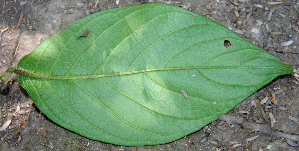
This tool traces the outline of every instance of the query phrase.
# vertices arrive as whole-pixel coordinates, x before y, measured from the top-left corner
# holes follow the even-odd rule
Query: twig
[[[24,14],[25,13],[21,12],[18,24],[17,23],[17,27],[20,27],[22,25]]]
[[[220,115],[222,116],[218,117],[218,120],[227,121],[229,121],[236,124],[241,124],[245,121],[244,120],[242,117],[238,117],[227,115]]]
[[[299,125],[299,123],[298,119],[290,115],[289,116],[288,118],[294,122]]]
[[[240,5],[236,2],[231,0],[228,1],[232,3],[235,5]]]
[[[283,4],[283,2],[276,2],[268,1],[267,4],[272,5],[276,5]]]
[[[19,53],[18,49],[19,47],[19,45],[21,43],[18,43],[17,47],[14,53],[14,56],[13,57],[17,56],[15,55]]]
[[[9,30],[9,27],[5,27],[7,28],[2,29],[0,33],[0,37],[1,37],[0,41],[2,41],[2,36],[5,31]]]
[[[299,34],[299,31],[294,25],[292,26],[295,31]]]
[[[236,124],[242,124],[243,126],[243,128],[250,129],[261,132],[262,133],[278,137],[284,138],[297,142],[299,141],[299,136],[297,135],[286,134],[281,132],[277,132],[273,130],[267,125],[266,125],[255,123],[243,121],[243,119],[242,117],[238,117],[229,115],[221,115],[218,119],[218,120],[229,121]]]

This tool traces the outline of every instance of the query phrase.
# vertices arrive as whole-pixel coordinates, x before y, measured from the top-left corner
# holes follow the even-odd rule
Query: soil
[[[274,1],[258,0],[209,0],[205,1],[193,0],[179,0],[175,1],[159,0],[123,0],[117,5],[115,0],[7,0],[1,0],[0,5],[0,27],[1,31],[0,50],[0,75],[4,75],[5,71],[12,66],[16,66],[20,59],[31,51],[45,39],[72,22],[91,13],[108,9],[151,2],[159,2],[173,4],[203,15],[227,27],[248,41],[262,48],[286,63],[293,66],[293,69],[297,69],[299,64],[299,18],[299,3],[295,0]],[[198,131],[170,143],[160,145],[131,147],[113,145],[91,140],[69,131],[55,124],[40,112],[34,105],[27,94],[17,81],[17,75],[13,75],[7,82],[0,82],[0,122],[1,126],[11,119],[9,126],[6,130],[0,132],[0,150],[134,150],[213,150],[217,151],[224,150],[298,150],[296,142],[276,135],[262,133],[256,130],[245,128],[241,124],[220,120],[214,121]],[[243,117],[245,121],[270,126],[274,132],[279,132],[299,136],[299,125],[294,122],[299,118],[299,82],[292,74],[279,77],[253,94],[225,115]]]

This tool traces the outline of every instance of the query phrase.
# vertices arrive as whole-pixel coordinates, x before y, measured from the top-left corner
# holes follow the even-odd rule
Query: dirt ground
[[[271,129],[267,132],[261,132],[247,125],[223,120],[217,120],[194,133],[170,143],[152,146],[129,147],[113,145],[91,140],[69,131],[55,124],[45,116],[37,109],[19,84],[15,75],[7,82],[0,82],[0,126],[10,123],[7,129],[0,132],[0,150],[120,150],[209,150],[217,151],[224,150],[298,150],[296,140],[299,136],[299,90],[299,82],[292,74],[279,77],[252,95],[225,115],[242,118],[246,122],[261,125]],[[295,0],[278,0],[274,1],[260,0],[179,0],[175,1],[159,0],[120,0],[117,6],[117,0],[0,0],[0,28],[1,32],[0,47],[0,75],[3,75],[8,68],[16,65],[21,58],[30,52],[45,39],[72,22],[91,13],[107,9],[151,2],[159,2],[173,4],[203,15],[224,25],[248,41],[261,47],[281,60],[297,69],[299,64],[299,2]],[[292,141],[281,134],[288,134],[296,137]]]

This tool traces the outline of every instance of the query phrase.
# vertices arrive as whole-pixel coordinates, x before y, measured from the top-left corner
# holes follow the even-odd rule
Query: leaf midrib
[[[179,70],[184,70],[203,69],[278,69],[283,70],[282,68],[272,67],[245,67],[239,66],[221,67],[216,67],[210,66],[212,67],[198,67],[180,68],[165,68],[149,69],[134,71],[127,72],[123,72],[108,74],[94,75],[76,76],[56,76],[42,75],[27,71],[19,68],[15,68],[14,71],[15,72],[22,75],[26,75],[32,77],[47,79],[82,79],[95,78],[110,77],[124,75],[130,75],[140,73],[149,72],[160,71]]]

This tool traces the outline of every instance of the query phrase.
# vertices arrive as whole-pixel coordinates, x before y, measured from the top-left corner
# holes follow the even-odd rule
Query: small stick
[[[2,41],[2,36],[5,31],[9,30],[9,27],[5,27],[7,28],[2,29],[0,33],[1,38],[0,41]]]
[[[17,47],[14,54],[14,58],[16,55],[17,54],[20,52],[18,50],[20,43],[18,43]]]
[[[22,23],[24,15],[24,14],[25,13],[21,12],[18,24],[17,23],[17,27],[20,27]]]
[[[272,5],[276,5],[283,4],[283,2],[276,2],[268,1],[267,4]]]
[[[267,134],[278,137],[285,138],[286,138],[293,141],[298,142],[299,140],[299,136],[297,135],[293,135],[280,132],[275,131],[273,130],[267,125],[255,123],[243,121],[243,119],[242,117],[238,117],[229,115],[220,115],[222,116],[218,117],[218,120],[229,121],[236,124],[242,124],[243,126],[243,128],[250,129],[261,132],[262,133]]]
[[[295,31],[299,34],[299,30],[297,29],[296,28],[294,25],[292,26]]]
[[[299,125],[299,123],[298,119],[290,115],[289,116],[288,118],[294,122]]]

